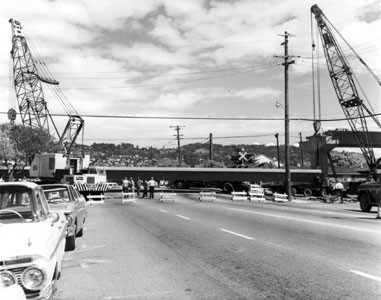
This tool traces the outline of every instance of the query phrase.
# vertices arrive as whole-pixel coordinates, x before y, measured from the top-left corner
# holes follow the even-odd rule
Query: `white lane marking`
[[[81,246],[84,248],[80,249],[79,249],[75,251],[76,253],[86,251],[93,250],[99,248],[105,247],[105,245],[94,246],[92,247],[88,247],[85,245]]]
[[[228,230],[221,228],[220,230],[234,235],[250,240],[254,240],[254,238],[244,235]]]
[[[381,230],[375,230],[363,228],[353,227],[355,226],[349,226],[337,224],[327,223],[328,222],[315,221],[306,219],[291,217],[284,216],[266,213],[251,211],[241,209],[227,208],[227,209],[235,211],[244,212],[253,214],[257,214],[267,216],[284,219],[303,222],[320,225],[327,226],[335,227],[357,231],[360,231],[372,233],[381,234]]]
[[[157,292],[142,294],[127,295],[119,296],[108,296],[102,299],[107,300],[121,299],[138,298],[144,298],[152,296],[169,294],[173,294],[175,292],[173,291],[166,291],[162,292]]]
[[[374,280],[381,282],[381,278],[379,277],[374,276],[369,274],[354,270],[348,270],[352,273],[368,278]]]
[[[159,211],[163,212],[164,213],[168,213],[168,211],[160,209]]]
[[[190,218],[180,215],[175,215],[177,216],[184,219],[189,220],[190,220]]]

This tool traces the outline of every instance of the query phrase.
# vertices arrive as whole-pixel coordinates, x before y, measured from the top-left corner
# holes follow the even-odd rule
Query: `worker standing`
[[[339,179],[338,181],[335,185],[335,188],[336,194],[340,201],[340,203],[343,203],[343,193],[344,187],[341,181]]]
[[[157,185],[158,185],[156,181],[155,181],[153,177],[150,177],[152,178],[148,181],[149,193],[149,197],[150,199],[154,199],[154,190]]]
[[[138,198],[140,196],[140,192],[142,185],[143,181],[138,177],[137,176],[136,186],[137,194]]]
[[[127,193],[128,191],[130,182],[128,180],[126,176],[122,182],[122,191],[123,193]]]

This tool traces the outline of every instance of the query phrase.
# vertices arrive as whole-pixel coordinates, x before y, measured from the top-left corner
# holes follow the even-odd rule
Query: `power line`
[[[101,115],[79,114],[83,118],[98,118],[121,119],[146,119],[169,120],[202,120],[219,121],[223,120],[230,121],[284,121],[284,118],[274,118],[266,117],[268,118],[260,117],[198,117],[170,116],[143,116],[121,115]],[[323,118],[319,120],[323,122],[328,122],[347,121],[347,118],[339,118],[325,119]],[[312,122],[317,120],[311,118],[289,118],[289,120],[294,121],[305,121]],[[65,114],[51,113],[50,116],[67,117],[67,115]],[[381,112],[366,116],[367,117],[376,117],[381,116]],[[7,112],[2,111],[0,114],[7,114]],[[357,119],[355,118],[348,118],[351,119]]]

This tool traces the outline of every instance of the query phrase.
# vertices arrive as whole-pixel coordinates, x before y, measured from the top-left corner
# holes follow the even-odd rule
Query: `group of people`
[[[146,198],[153,199],[154,197],[155,187],[157,187],[159,183],[157,183],[152,176],[150,180],[143,180],[138,177],[136,181],[136,183],[131,176],[129,180],[126,176],[122,182],[122,191],[123,193],[136,192],[138,198],[140,195],[141,191],[143,191],[142,198]]]

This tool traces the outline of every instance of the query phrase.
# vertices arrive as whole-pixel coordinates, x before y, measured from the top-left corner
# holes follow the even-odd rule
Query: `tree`
[[[12,126],[9,124],[0,124],[0,159],[7,168],[7,174],[10,181],[12,181],[18,170],[23,170],[28,165],[30,165],[34,157],[37,153],[48,152],[57,152],[60,147],[55,142],[53,137],[44,129],[28,127],[21,125]]]

